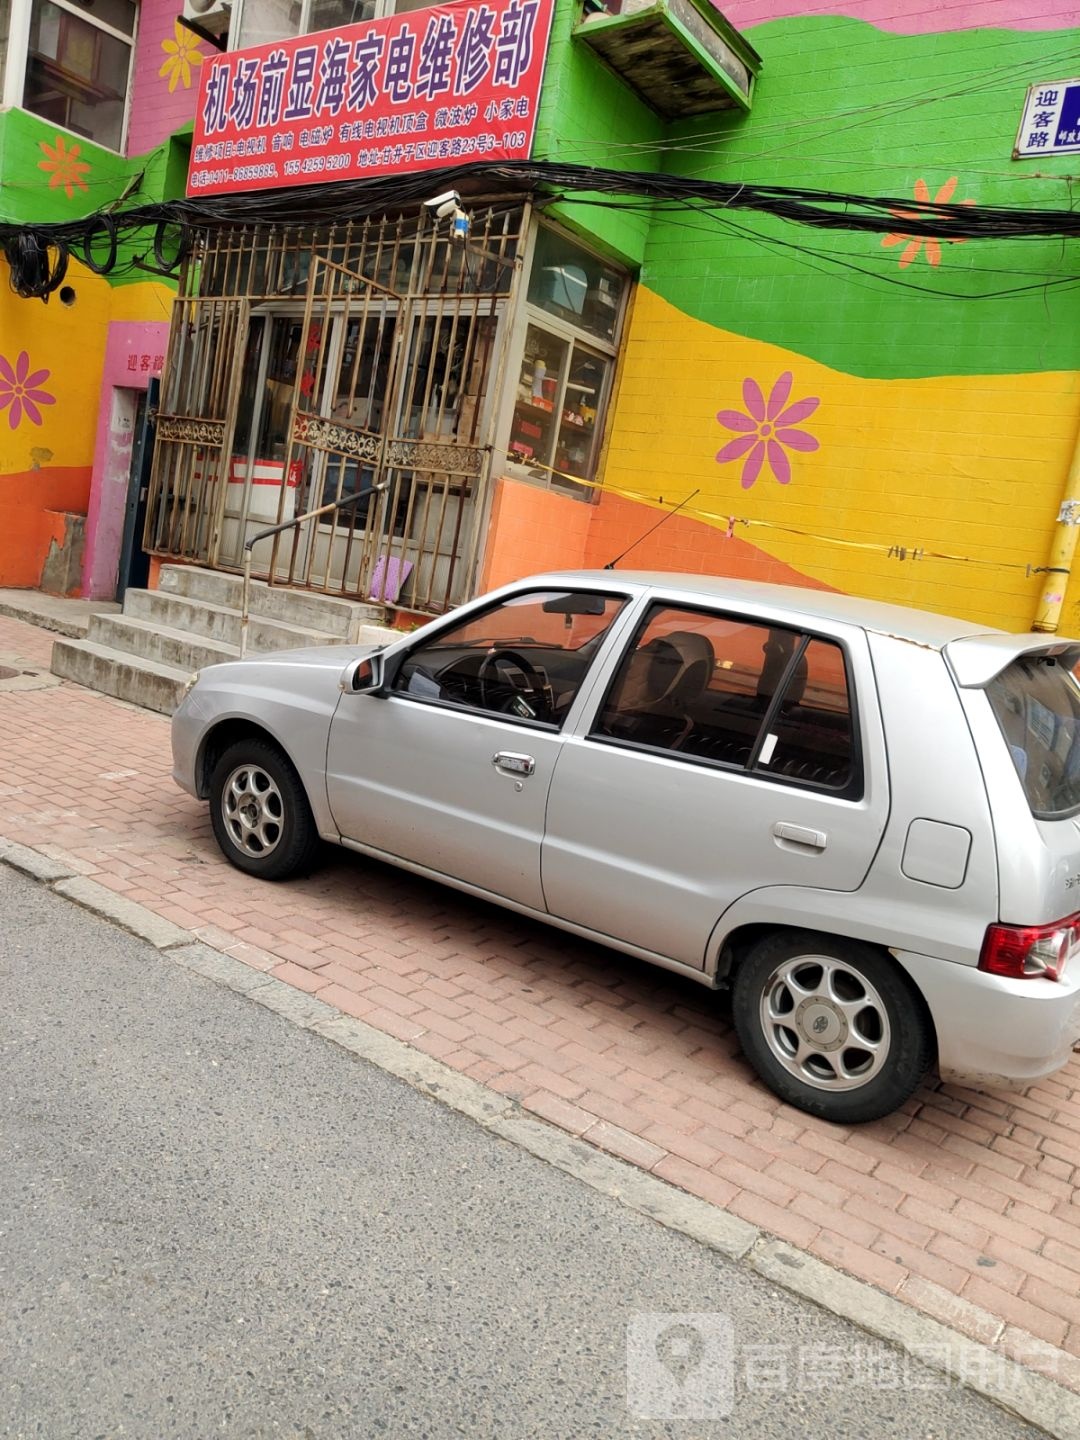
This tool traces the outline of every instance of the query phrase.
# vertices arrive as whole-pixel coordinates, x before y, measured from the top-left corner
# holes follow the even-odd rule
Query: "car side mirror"
[[[385,676],[384,660],[381,653],[376,653],[349,664],[339,684],[343,692],[381,694]]]

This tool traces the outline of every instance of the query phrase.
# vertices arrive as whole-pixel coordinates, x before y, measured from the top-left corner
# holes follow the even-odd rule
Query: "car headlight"
[[[185,682],[180,697],[180,702],[183,702],[199,680],[201,674],[201,670],[195,670],[188,678]]]

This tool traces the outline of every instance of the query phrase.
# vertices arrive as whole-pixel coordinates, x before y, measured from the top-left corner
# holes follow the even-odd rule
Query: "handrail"
[[[247,645],[252,556],[253,546],[262,540],[299,526],[310,520],[353,504],[366,497],[383,492],[389,488],[389,481],[383,481],[378,484],[361,490],[354,494],[323,505],[294,518],[263,529],[244,542],[243,580],[239,655],[241,659],[245,658]]]

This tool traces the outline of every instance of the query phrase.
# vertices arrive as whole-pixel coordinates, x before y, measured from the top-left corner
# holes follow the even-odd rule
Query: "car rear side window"
[[[851,793],[857,781],[854,726],[844,652],[838,644],[783,627],[660,604],[650,611],[621,664],[595,723],[593,738],[673,752],[689,760],[742,769],[804,785]]]
[[[1075,674],[1050,655],[1027,656],[1013,662],[985,688],[1033,814],[1039,818],[1059,818],[1080,811],[1080,691]]]
[[[846,789],[852,782],[855,750],[852,717],[844,654],[839,645],[818,639],[808,639],[797,659],[780,698],[768,721],[759,749],[756,768],[829,789]]]

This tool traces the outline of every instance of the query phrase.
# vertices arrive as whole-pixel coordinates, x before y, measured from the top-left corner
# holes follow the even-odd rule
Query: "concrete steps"
[[[86,638],[61,639],[54,643],[51,668],[55,675],[168,715],[177,707],[184,684],[194,670],[239,657],[242,585],[239,577],[188,566],[163,566],[157,590],[128,590],[122,612],[91,615]],[[398,636],[383,624],[383,607],[303,591],[289,590],[256,581],[251,585],[247,649],[249,655],[322,644],[384,643]]]
[[[118,652],[88,640],[64,639],[54,643],[51,667],[52,673],[95,690],[165,714],[171,714],[179,702],[183,686],[190,672],[135,655]]]

